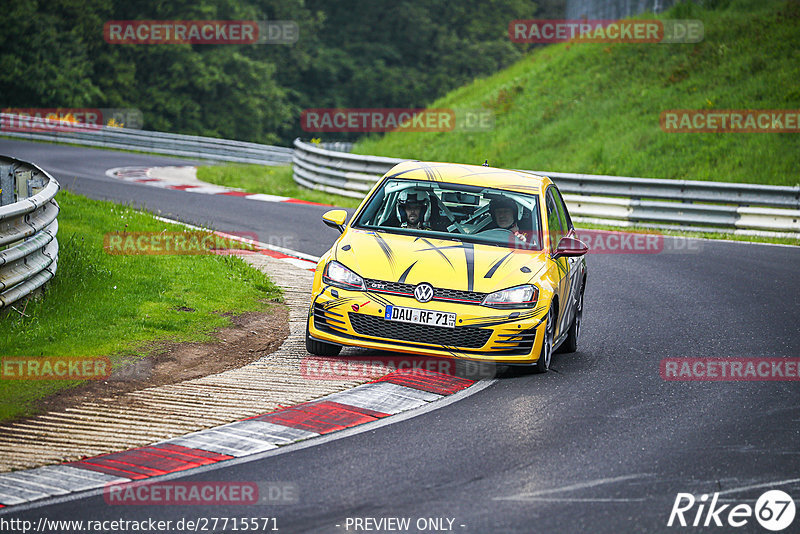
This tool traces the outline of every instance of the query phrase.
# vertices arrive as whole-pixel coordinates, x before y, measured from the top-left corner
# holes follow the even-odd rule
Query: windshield
[[[412,235],[422,235],[439,238],[452,239],[512,248],[522,248],[541,251],[542,238],[537,196],[504,190],[438,182],[391,179],[385,181],[381,188],[377,190],[353,226],[360,228]]]

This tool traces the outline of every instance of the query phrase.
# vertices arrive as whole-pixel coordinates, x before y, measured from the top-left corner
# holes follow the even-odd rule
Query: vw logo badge
[[[420,283],[415,287],[414,291],[414,295],[417,300],[422,303],[429,302],[433,297],[434,293],[433,288],[430,284],[426,283]]]

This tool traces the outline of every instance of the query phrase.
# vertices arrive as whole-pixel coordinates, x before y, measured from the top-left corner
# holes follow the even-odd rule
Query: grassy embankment
[[[661,111],[676,109],[800,109],[800,4],[790,1],[734,0],[717,9],[705,9],[692,3],[682,4],[661,15],[665,18],[703,20],[706,38],[698,44],[559,44],[540,48],[508,69],[455,90],[430,105],[434,108],[493,110],[496,120],[493,130],[484,132],[391,133],[362,140],[354,149],[355,153],[479,164],[486,159],[495,167],[640,177],[793,185],[800,183],[800,133],[666,133],[658,123]]]
[[[25,318],[13,312],[1,319],[0,356],[109,356],[114,366],[146,356],[153,341],[208,341],[212,331],[230,324],[230,315],[266,309],[281,296],[281,291],[261,272],[248,266],[240,258],[214,255],[110,255],[103,251],[103,235],[109,232],[184,232],[184,227],[159,221],[151,215],[121,205],[92,200],[61,190],[57,197],[60,206],[58,239],[60,247],[58,269],[43,298],[29,302],[24,310]],[[0,421],[35,412],[36,401],[61,390],[78,385],[77,381],[0,379]]]

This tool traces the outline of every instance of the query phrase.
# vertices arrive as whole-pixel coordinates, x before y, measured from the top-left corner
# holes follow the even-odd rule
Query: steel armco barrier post
[[[3,185],[3,204],[0,208],[0,308],[6,307],[37,290],[55,275],[58,258],[58,243],[56,237],[58,228],[57,217],[60,208],[54,198],[60,186],[54,178],[34,164],[6,157],[0,157],[0,181]],[[4,203],[8,193],[13,200],[15,184],[18,189],[15,202]]]
[[[0,165],[0,206],[11,204],[15,201],[14,196],[14,182],[13,165]]]

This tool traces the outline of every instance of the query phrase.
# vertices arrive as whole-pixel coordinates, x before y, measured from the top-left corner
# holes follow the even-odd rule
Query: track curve
[[[454,532],[664,532],[677,493],[720,493],[720,499],[751,504],[767,489],[780,489],[800,499],[800,382],[666,382],[659,375],[659,362],[666,357],[800,356],[799,248],[704,241],[687,254],[591,255],[580,353],[554,356],[552,373],[506,377],[480,392],[448,406],[379,428],[330,440],[322,446],[304,447],[183,477],[186,481],[253,480],[292,481],[299,487],[299,502],[273,507],[109,506],[97,495],[10,513],[7,517],[78,519],[156,518],[175,521],[188,517],[276,517],[281,532],[344,532],[346,517],[451,518]],[[220,231],[253,231],[263,235],[291,236],[296,250],[315,255],[323,253],[338,234],[318,222],[325,207],[263,203],[228,197],[196,195],[123,183],[104,176],[105,169],[129,165],[176,165],[186,160],[63,146],[0,140],[0,152],[36,162],[55,176],[66,189],[97,198],[126,201],[193,224],[213,223]],[[741,531],[763,531],[752,519]]]

